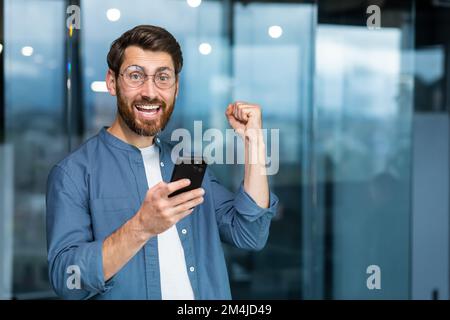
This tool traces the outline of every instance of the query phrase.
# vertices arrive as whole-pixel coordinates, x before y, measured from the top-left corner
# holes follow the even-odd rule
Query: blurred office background
[[[48,281],[45,227],[45,192],[47,175],[52,166],[103,126],[110,125],[115,115],[115,99],[105,92],[106,55],[112,41],[129,28],[139,24],[154,24],[167,28],[181,43],[185,61],[176,109],[165,134],[178,127],[192,129],[194,120],[203,120],[203,130],[210,128],[227,129],[224,108],[235,99],[257,102],[262,106],[265,128],[280,129],[280,165],[278,174],[271,176],[271,184],[281,203],[266,248],[259,252],[247,252],[225,246],[233,297],[241,299],[449,299],[449,202],[450,18],[450,0],[344,0],[294,1],[132,0],[0,0],[0,273],[0,299],[56,299]],[[234,190],[241,181],[242,166],[216,166],[212,168],[227,187]],[[65,22],[75,12],[66,10],[71,4],[80,7],[80,29],[69,30]],[[380,7],[381,28],[373,28],[366,20],[376,12],[366,12],[370,4]],[[372,289],[368,287],[373,272],[371,266],[379,267],[381,287]]]

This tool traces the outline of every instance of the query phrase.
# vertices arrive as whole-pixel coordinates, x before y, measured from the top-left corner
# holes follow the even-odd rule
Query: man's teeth
[[[157,105],[136,105],[137,108],[147,110],[155,110],[159,108],[159,106]]]

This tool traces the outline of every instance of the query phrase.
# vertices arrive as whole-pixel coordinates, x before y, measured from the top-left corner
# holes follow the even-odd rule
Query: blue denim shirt
[[[46,199],[47,213],[47,239],[50,282],[59,297],[70,299],[161,299],[157,237],[151,238],[145,245],[117,274],[105,283],[104,279],[102,257],[102,242],[112,233],[135,215],[142,203],[148,188],[142,155],[139,149],[113,136],[103,127],[97,135],[89,139],[68,156],[52,168],[48,178]],[[221,185],[208,168],[202,186],[205,190],[204,202],[195,208],[192,214],[179,221],[176,225],[185,255],[187,271],[196,299],[231,299],[229,281],[221,241],[244,249],[261,250],[267,241],[271,219],[276,212],[278,200],[274,194],[270,193],[270,207],[266,209],[259,207],[244,190],[242,184],[234,195]],[[174,165],[171,160],[171,145],[156,138],[154,143],[159,147],[161,172],[164,181],[169,183]],[[81,282],[81,289],[76,286],[77,274]]]

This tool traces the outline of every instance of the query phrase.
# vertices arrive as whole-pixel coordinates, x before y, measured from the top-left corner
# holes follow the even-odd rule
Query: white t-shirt
[[[164,232],[158,235],[158,247],[160,272],[162,300],[193,300],[194,296],[191,284],[188,276],[184,252],[176,226],[174,225]],[[154,145],[140,149],[143,157],[146,175],[149,188],[162,181],[159,156],[159,148]]]

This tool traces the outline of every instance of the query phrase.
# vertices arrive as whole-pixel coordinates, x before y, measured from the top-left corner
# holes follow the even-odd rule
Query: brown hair
[[[107,61],[109,68],[113,71],[117,77],[124,59],[124,53],[126,48],[133,45],[137,46],[145,50],[158,51],[166,52],[171,55],[175,69],[175,74],[178,75],[182,68],[183,60],[181,49],[179,44],[173,36],[173,35],[163,28],[150,25],[139,25],[130,30],[127,31],[123,34],[111,44],[110,50],[107,56]]]

